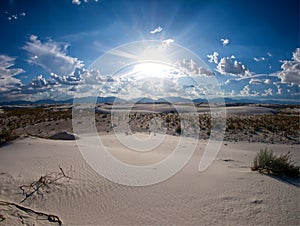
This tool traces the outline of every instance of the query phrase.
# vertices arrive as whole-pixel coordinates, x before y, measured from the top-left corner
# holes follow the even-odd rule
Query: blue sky
[[[102,73],[100,68],[97,73],[89,71],[89,66],[100,56],[111,49],[124,44],[144,40],[173,41],[169,44],[179,45],[189,49],[199,56],[207,65],[213,73],[209,75],[200,73],[199,76],[214,76],[219,81],[221,90],[218,94],[225,97],[240,98],[299,100],[300,67],[299,6],[299,0],[280,1],[256,0],[246,0],[242,1],[234,0],[175,0],[97,0],[45,0],[41,1],[35,0],[30,1],[22,0],[2,0],[0,4],[0,25],[2,29],[0,45],[0,101],[16,100],[61,99],[71,98],[79,89],[86,97],[90,94],[87,87],[81,89],[77,87],[89,78],[90,84],[101,83],[106,75]],[[102,94],[111,95],[107,90],[103,90]],[[105,85],[117,86],[113,82]],[[200,69],[202,65],[196,65]]]

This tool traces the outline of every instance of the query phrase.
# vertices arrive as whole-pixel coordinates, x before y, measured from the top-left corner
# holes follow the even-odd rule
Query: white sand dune
[[[225,142],[218,156],[211,166],[206,172],[198,173],[198,165],[204,150],[206,142],[201,140],[191,160],[181,171],[167,181],[150,186],[142,187],[133,187],[116,184],[100,176],[86,163],[78,149],[75,141],[48,140],[30,137],[25,139],[20,139],[11,144],[0,148],[0,200],[18,203],[24,198],[18,186],[25,184],[29,184],[47,173],[59,171],[59,165],[72,179],[62,179],[56,184],[52,184],[39,195],[31,196],[21,204],[39,211],[58,215],[65,225],[296,225],[300,225],[299,188],[291,183],[250,171],[251,162],[259,148],[270,147],[277,153],[285,153],[290,150],[299,164],[300,160],[299,152],[299,145],[272,145],[257,143],[233,143]],[[110,147],[113,154],[123,161],[137,164],[146,163],[151,163],[167,156],[171,148],[176,144],[178,137],[169,136],[162,147],[151,154],[149,152],[144,155],[140,153],[124,154],[124,146],[118,143],[114,135],[104,135],[103,139],[106,145]],[[20,220],[11,209],[2,209],[0,204],[0,213],[6,218],[0,224],[8,225],[4,222],[11,222],[16,225]],[[36,219],[36,224],[40,225],[46,221]]]
[[[110,113],[112,109],[116,112],[121,112],[130,110],[136,112],[146,112],[167,113],[176,111],[180,113],[185,112],[193,112],[198,111],[199,113],[203,113],[210,114],[210,109],[209,105],[205,105],[198,107],[193,106],[195,105],[187,104],[173,104],[175,105],[167,104],[136,104],[134,105],[123,103],[124,104],[104,105],[97,108],[97,112],[102,113]],[[266,107],[263,107],[255,105],[251,106],[252,105],[246,105],[244,106],[227,106],[226,109],[227,114],[268,114],[277,113],[278,111],[274,109]]]

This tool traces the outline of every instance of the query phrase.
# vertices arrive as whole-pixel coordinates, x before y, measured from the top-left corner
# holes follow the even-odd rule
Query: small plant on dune
[[[286,155],[281,154],[280,156],[275,155],[272,150],[265,149],[261,149],[257,154],[254,159],[253,161],[253,165],[251,169],[254,171],[259,171],[260,173],[264,173],[278,175],[284,175],[294,177],[299,177],[300,175],[300,171],[299,166],[295,166],[294,162],[290,153],[289,151]]]

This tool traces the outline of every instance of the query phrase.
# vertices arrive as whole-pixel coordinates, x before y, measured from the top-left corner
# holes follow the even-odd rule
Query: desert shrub
[[[3,144],[11,141],[17,138],[17,136],[13,130],[7,128],[3,128],[0,133],[0,144]]]
[[[254,159],[253,161],[253,165],[251,169],[254,171],[258,171],[262,173],[272,174],[277,175],[283,175],[295,177],[299,177],[300,175],[299,166],[295,166],[295,164],[289,151],[286,155],[281,154],[280,156],[275,155],[272,150],[265,149],[261,149],[257,154]]]
[[[179,125],[178,125],[175,131],[176,131],[176,133],[180,135],[182,132],[181,126]]]

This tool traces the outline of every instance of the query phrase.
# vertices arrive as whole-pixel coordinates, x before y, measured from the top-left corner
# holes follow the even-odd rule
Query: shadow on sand
[[[269,174],[264,174],[266,175],[277,180],[282,182],[288,184],[295,186],[299,188],[300,186],[300,178],[298,177],[291,177],[275,175]]]

